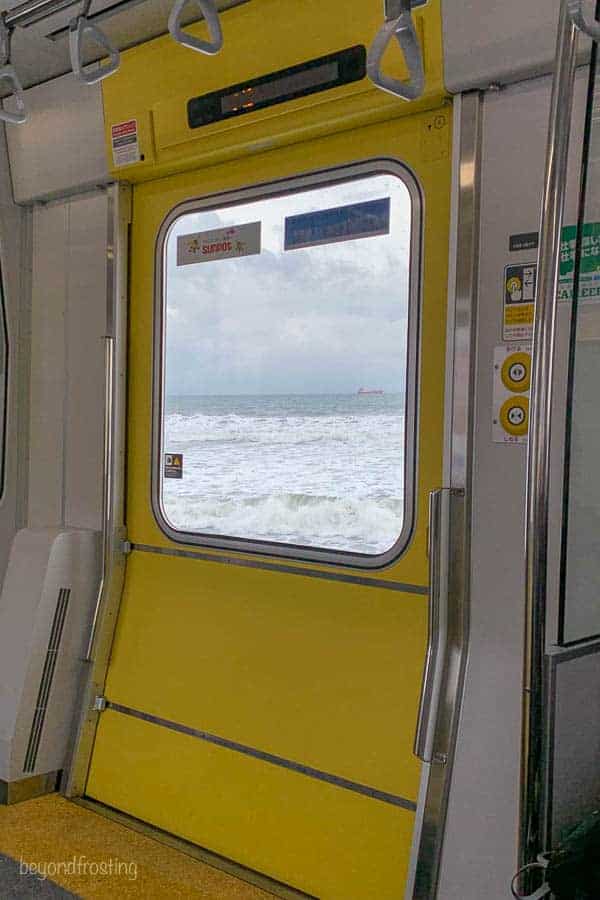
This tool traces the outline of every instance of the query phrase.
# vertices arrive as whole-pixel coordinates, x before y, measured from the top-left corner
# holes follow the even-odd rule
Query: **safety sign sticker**
[[[255,222],[214,230],[178,236],[177,242],[177,266],[228,259],[260,254],[261,250],[261,222]]]
[[[537,265],[533,263],[518,264],[505,267],[504,283],[503,340],[527,340],[531,338],[534,318],[534,306],[537,276]]]
[[[170,478],[183,479],[183,454],[179,453],[166,453],[164,457],[164,478]]]
[[[509,265],[504,269],[503,336],[504,341],[528,340],[532,337],[534,314],[534,304],[537,274],[537,265],[532,262],[518,265]],[[600,223],[585,223],[582,228],[581,245],[581,258],[578,295],[580,303],[600,302]],[[558,300],[566,302],[572,301],[577,243],[577,225],[563,227],[561,235]],[[538,242],[538,233],[510,235],[509,248],[511,252],[534,249]]]
[[[111,126],[111,137],[113,161],[115,167],[129,165],[139,162],[141,158],[139,145],[137,120],[133,119],[128,121]]]
[[[291,250],[368,237],[388,234],[390,230],[390,197],[286,217],[284,250]]]

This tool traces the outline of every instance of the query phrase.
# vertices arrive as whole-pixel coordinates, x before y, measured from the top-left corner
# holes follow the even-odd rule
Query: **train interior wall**
[[[524,578],[523,541],[527,446],[523,443],[499,443],[494,440],[494,351],[507,343],[503,334],[505,267],[532,262],[536,251],[510,251],[510,236],[538,231],[558,3],[535,2],[524,11],[520,3],[485,5],[490,19],[487,42],[477,40],[481,3],[444,3],[446,86],[454,93],[481,91],[481,152],[476,309],[474,433],[470,567],[470,629],[468,663],[443,848],[439,895],[443,900],[506,899],[517,859]],[[80,634],[87,635],[100,571],[99,553],[102,509],[102,427],[110,176],[105,157],[100,90],[80,88],[71,75],[61,75],[26,91],[33,118],[23,131],[5,128],[0,145],[0,253],[9,342],[5,485],[0,504],[0,582],[4,579],[18,532],[26,555],[44,534],[47,554],[60,553],[54,542],[63,533],[75,542],[56,565],[73,566],[90,587],[79,621]],[[600,693],[600,663],[593,644],[583,656],[557,647],[559,574],[554,566],[547,643],[558,713],[548,721],[548,808],[554,811],[548,828],[554,837],[600,802],[600,732],[589,716],[589,705]],[[562,443],[570,315],[568,303],[559,309],[553,456],[556,489],[552,498],[554,559],[558,559],[562,497]],[[588,70],[582,65],[577,80],[566,223],[576,222],[580,161],[579,154]],[[591,316],[589,352],[596,358],[600,326]],[[85,639],[72,636],[72,667],[85,652]],[[0,632],[0,654],[12,661],[9,632]],[[8,605],[18,602],[19,590],[0,601],[0,629]],[[17,711],[0,724],[0,745],[19,715]],[[49,588],[38,576],[39,601]],[[453,358],[449,349],[448,378],[452,378]],[[454,266],[461,247],[451,246]],[[522,15],[517,34],[513,22]]]

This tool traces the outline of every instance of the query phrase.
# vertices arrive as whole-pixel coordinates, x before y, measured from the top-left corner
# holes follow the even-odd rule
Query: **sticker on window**
[[[164,459],[164,478],[174,478],[179,479],[183,478],[183,454],[179,453],[166,453]]]
[[[261,222],[255,222],[246,224],[214,230],[182,235],[177,238],[177,265],[181,266],[205,262],[228,259],[260,254],[261,250]]]
[[[285,251],[356,239],[390,234],[390,198],[379,199],[292,216],[285,218]]]

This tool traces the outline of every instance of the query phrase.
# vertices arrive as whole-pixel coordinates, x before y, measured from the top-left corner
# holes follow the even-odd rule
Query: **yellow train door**
[[[141,175],[133,190],[131,237],[127,498],[127,559],[125,584],[84,795],[312,896],[344,900],[401,897],[408,875],[421,769],[413,748],[427,642],[429,493],[442,484],[444,388],[451,126],[450,107],[431,100],[413,115],[398,115],[388,103],[376,117],[361,95],[362,118],[333,129],[327,104],[304,104],[311,126],[249,153],[237,131],[220,135],[222,155],[177,173],[168,146],[153,173]],[[107,115],[117,101],[118,85],[104,91]],[[341,45],[354,43],[343,34],[332,39]],[[281,118],[263,129],[281,129]],[[151,125],[140,117],[139,134]]]

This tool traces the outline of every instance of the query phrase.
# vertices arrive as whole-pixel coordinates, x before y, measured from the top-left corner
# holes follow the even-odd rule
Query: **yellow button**
[[[500,412],[500,421],[503,428],[507,433],[513,436],[523,436],[527,434],[528,427],[529,407],[529,402],[528,398],[520,396],[515,396],[507,399],[502,406]]]
[[[519,352],[511,354],[507,357],[503,364],[501,372],[501,377],[504,384],[508,390],[520,393],[528,391],[530,387],[531,375],[531,356],[527,353]]]

